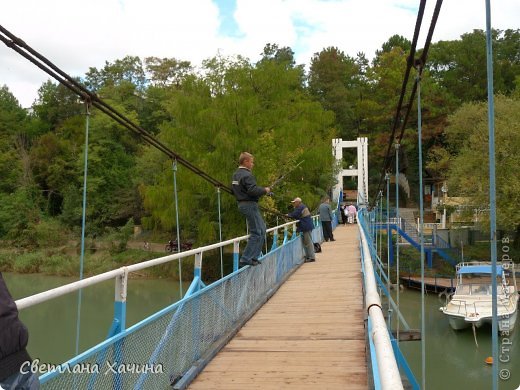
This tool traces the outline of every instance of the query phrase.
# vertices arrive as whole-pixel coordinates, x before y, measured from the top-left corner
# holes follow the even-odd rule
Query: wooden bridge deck
[[[280,288],[276,293],[244,326],[229,344],[221,350],[189,387],[191,389],[280,389],[284,388],[301,389],[367,389],[367,375],[363,299],[362,294],[357,225],[340,225],[334,232],[336,241],[321,244],[324,252],[317,254],[317,262],[303,264]]]

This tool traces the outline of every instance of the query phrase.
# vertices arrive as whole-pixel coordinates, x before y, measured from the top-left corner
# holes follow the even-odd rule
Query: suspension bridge
[[[416,236],[406,227],[411,224],[398,214],[384,218],[380,190],[385,179],[388,187],[392,145],[398,150],[415,95],[418,99],[419,153],[422,149],[421,138],[420,78],[442,0],[437,3],[425,46],[419,59],[415,59],[415,50],[425,2],[421,1],[418,19],[391,136],[374,202],[368,200],[368,141],[365,137],[354,141],[333,140],[333,151],[340,162],[343,147],[358,147],[358,168],[340,171],[339,176],[358,176],[357,225],[338,227],[337,208],[334,222],[336,241],[324,245],[324,251],[315,263],[304,264],[302,243],[294,221],[267,229],[266,247],[259,266],[238,268],[240,246],[249,236],[243,236],[117,269],[18,300],[17,307],[21,310],[108,280],[114,280],[115,292],[113,321],[106,340],[47,370],[40,378],[42,388],[115,389],[283,388],[394,389],[420,387],[399,348],[399,327],[395,338],[388,325],[380,294],[386,295],[388,302],[396,311],[404,331],[411,330],[399,312],[399,294],[395,303],[390,295],[388,268],[378,254],[378,233],[386,229],[388,240],[394,231],[398,240],[405,240],[420,251],[424,284],[424,255],[429,259],[436,253],[450,262],[441,238],[434,236],[426,243],[423,230],[415,227]],[[126,323],[126,302],[129,274],[143,269],[183,259],[194,256],[194,276],[189,288],[180,300],[129,327]],[[220,189],[229,192],[229,188],[194,166],[58,68],[0,25],[0,40],[84,99],[87,109],[95,107],[171,158]],[[233,272],[210,284],[205,283],[202,276],[204,254],[212,250],[232,247],[234,267]],[[490,174],[492,235],[496,233],[494,187],[494,139],[490,136]],[[418,73],[403,120],[401,112],[411,67],[417,68]],[[422,388],[425,388],[424,299],[422,295]],[[318,218],[314,217],[313,241],[321,242],[323,237]],[[493,326],[493,358],[497,361],[496,317]],[[334,191],[336,206],[341,200],[341,187]],[[493,299],[496,308],[496,281],[493,282]],[[491,58],[488,54],[488,75],[492,73]],[[492,258],[496,267],[496,238]],[[492,384],[497,388],[496,365]],[[423,221],[421,197],[419,226]],[[490,22],[488,9],[488,40],[490,40]],[[85,153],[85,176],[87,171],[87,153]],[[422,193],[422,167],[419,173]],[[491,96],[493,89],[491,78],[489,89]],[[490,135],[494,131],[491,116]],[[396,137],[398,124],[402,132]],[[398,151],[394,157],[398,165]],[[83,239],[85,218],[83,213]]]
[[[378,235],[382,227],[391,225],[404,234],[404,220],[380,221],[380,207],[370,211],[361,207],[357,215],[357,224],[338,225],[341,199],[341,192],[335,197],[334,224],[336,241],[325,243],[316,263],[305,263],[302,242],[296,230],[296,222],[290,222],[268,229],[265,249],[259,266],[238,268],[240,246],[249,236],[244,236],[128,266],[21,299],[16,302],[20,310],[107,280],[115,280],[114,318],[106,340],[63,363],[49,368],[40,378],[43,388],[151,388],[197,389],[202,388],[291,388],[304,389],[319,386],[342,389],[389,388],[420,388],[399,348],[399,334],[395,337],[387,327],[388,318],[381,302],[380,290],[389,296],[387,270],[377,253]],[[126,301],[129,275],[143,269],[188,258],[194,256],[194,278],[182,299],[132,326],[126,327]],[[213,250],[233,248],[233,272],[210,284],[203,281],[204,255]],[[358,188],[358,204],[362,204],[368,193],[366,182],[367,138],[354,141],[333,140],[337,152],[342,147],[357,147],[361,161],[358,168],[339,172],[340,176],[357,176],[360,184]],[[323,235],[318,217],[314,216],[313,241],[322,243]],[[392,299],[387,297],[397,312],[403,327],[401,337],[410,329]]]

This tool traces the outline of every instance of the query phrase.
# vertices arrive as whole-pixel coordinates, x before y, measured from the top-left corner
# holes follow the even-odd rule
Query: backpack
[[[322,252],[321,246],[320,243],[313,243],[314,247],[314,251],[315,253],[319,253]]]

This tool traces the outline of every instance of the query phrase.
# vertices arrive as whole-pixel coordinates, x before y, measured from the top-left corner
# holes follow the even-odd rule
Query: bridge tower
[[[334,155],[339,168],[337,176],[337,183],[334,189],[335,194],[343,191],[343,178],[357,176],[357,192],[358,190],[357,200],[358,206],[368,206],[368,137],[359,137],[354,141],[345,141],[339,138],[332,140],[333,154]],[[357,148],[357,162],[353,162],[348,165],[348,169],[343,169],[343,148]]]

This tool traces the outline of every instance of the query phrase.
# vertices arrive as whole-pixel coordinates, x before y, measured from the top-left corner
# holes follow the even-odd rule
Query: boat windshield
[[[457,287],[456,294],[459,295],[491,295],[491,285],[487,284],[482,284],[479,283],[475,284],[470,284],[460,285]]]

